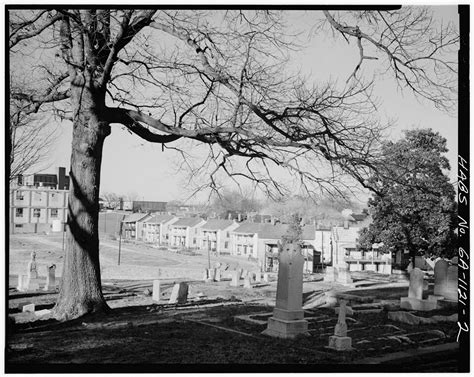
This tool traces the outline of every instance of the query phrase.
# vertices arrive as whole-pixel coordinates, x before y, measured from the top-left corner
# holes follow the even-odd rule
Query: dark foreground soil
[[[9,313],[17,322],[9,328],[7,338],[6,361],[7,371],[44,373],[57,371],[68,372],[93,371],[127,372],[144,371],[154,372],[167,371],[267,371],[342,371],[379,369],[386,372],[426,370],[440,372],[457,370],[457,349],[438,355],[430,354],[421,362],[395,360],[383,365],[366,365],[364,360],[403,351],[409,355],[416,350],[455,342],[458,329],[456,323],[450,322],[414,326],[389,320],[387,311],[356,313],[347,318],[348,334],[352,339],[352,351],[338,352],[327,348],[329,336],[333,335],[337,318],[333,308],[319,308],[304,311],[309,324],[309,335],[290,340],[271,338],[262,334],[273,308],[263,303],[244,302],[235,297],[194,300],[184,305],[176,305],[151,303],[150,298],[122,289],[116,294],[107,296],[114,309],[107,315],[91,315],[72,321],[60,323],[47,316],[40,320],[31,313],[21,313],[18,308],[18,301],[28,300],[37,304],[37,309],[51,308],[55,298],[55,293],[33,295],[29,297],[11,296]],[[250,321],[241,318],[249,315]],[[445,311],[436,314],[450,314]]]

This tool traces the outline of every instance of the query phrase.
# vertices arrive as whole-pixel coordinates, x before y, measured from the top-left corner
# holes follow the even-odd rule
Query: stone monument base
[[[404,309],[420,311],[429,311],[437,309],[437,301],[432,301],[419,299],[408,297],[401,297],[400,302],[400,308]]]
[[[349,350],[352,348],[351,344],[352,340],[351,337],[344,336],[344,337],[333,335],[335,336],[330,336],[329,340],[329,344],[328,348],[334,349],[338,351],[342,351]]]
[[[270,317],[268,321],[267,329],[262,332],[262,334],[274,337],[289,339],[293,339],[299,335],[309,335],[308,328],[308,323],[305,319],[295,320],[285,320],[273,317]]]

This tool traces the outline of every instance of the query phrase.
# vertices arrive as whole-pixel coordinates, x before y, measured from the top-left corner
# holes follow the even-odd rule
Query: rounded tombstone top
[[[458,264],[458,256],[454,256],[456,257],[453,257],[450,261],[451,264],[456,265]]]
[[[447,269],[448,265],[448,262],[444,259],[439,259],[435,264],[434,268],[437,269],[438,269],[442,268]]]

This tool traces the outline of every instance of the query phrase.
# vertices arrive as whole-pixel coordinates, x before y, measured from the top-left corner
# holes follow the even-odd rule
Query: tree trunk
[[[88,313],[109,310],[102,293],[99,257],[99,239],[98,228],[100,173],[104,139],[110,134],[110,127],[107,121],[100,118],[104,108],[103,96],[84,88],[73,88],[71,100],[74,113],[71,164],[71,169],[69,175],[70,182],[68,206],[68,217],[67,238],[64,265],[60,288],[59,297],[54,310],[55,317],[60,320],[68,320],[76,318]]]

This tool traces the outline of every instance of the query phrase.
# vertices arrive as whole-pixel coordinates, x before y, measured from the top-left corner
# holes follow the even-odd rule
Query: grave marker
[[[273,316],[269,318],[267,328],[263,333],[270,336],[285,338],[293,338],[301,334],[308,335],[308,323],[304,318],[304,312],[302,309],[302,295],[304,258],[301,253],[300,246],[296,244],[286,244],[280,253],[279,258],[278,279],[277,286],[276,305],[273,311]]]
[[[230,285],[234,287],[238,287],[240,285],[239,282],[240,271],[236,271],[238,270],[234,271],[231,271],[232,280],[231,281]]]
[[[446,300],[455,301],[459,300],[458,299],[458,267],[457,265],[453,265],[448,267],[447,272],[446,288],[443,295]]]
[[[152,296],[152,300],[155,301],[160,301],[161,299],[161,281],[159,280],[154,280],[153,283]]]
[[[178,303],[179,304],[183,304],[187,302],[188,290],[188,284],[184,282],[182,282],[174,285],[169,301],[170,304]]]
[[[269,277],[268,273],[265,272],[263,275],[263,281],[268,283],[269,281]]]
[[[408,297],[411,298],[422,299],[423,288],[424,274],[419,268],[414,268],[410,273],[410,281],[409,286]]]
[[[47,269],[46,280],[46,284],[44,288],[45,292],[46,291],[57,288],[56,287],[55,274],[56,266],[54,263],[46,268]]]
[[[221,282],[221,271],[218,267],[215,271],[215,281],[219,282],[220,280]]]
[[[331,348],[340,351],[351,350],[351,345],[352,339],[347,336],[346,311],[347,309],[345,300],[340,300],[340,308],[338,316],[338,320],[335,328],[334,335],[329,337],[329,348]]]
[[[427,311],[436,309],[437,305],[437,302],[432,300],[423,300],[422,297],[423,292],[424,274],[419,268],[414,268],[410,273],[410,281],[409,286],[408,297],[401,297],[400,302],[400,306],[401,308],[410,310]]]
[[[434,267],[434,276],[435,280],[434,287],[434,295],[437,296],[443,296],[444,290],[445,292],[447,282],[447,278],[448,262],[442,259],[441,259],[436,262],[436,263]]]
[[[261,272],[259,271],[258,270],[255,274],[255,282],[257,283],[261,283]]]
[[[251,279],[250,275],[247,275],[244,279],[244,288],[252,288]]]

